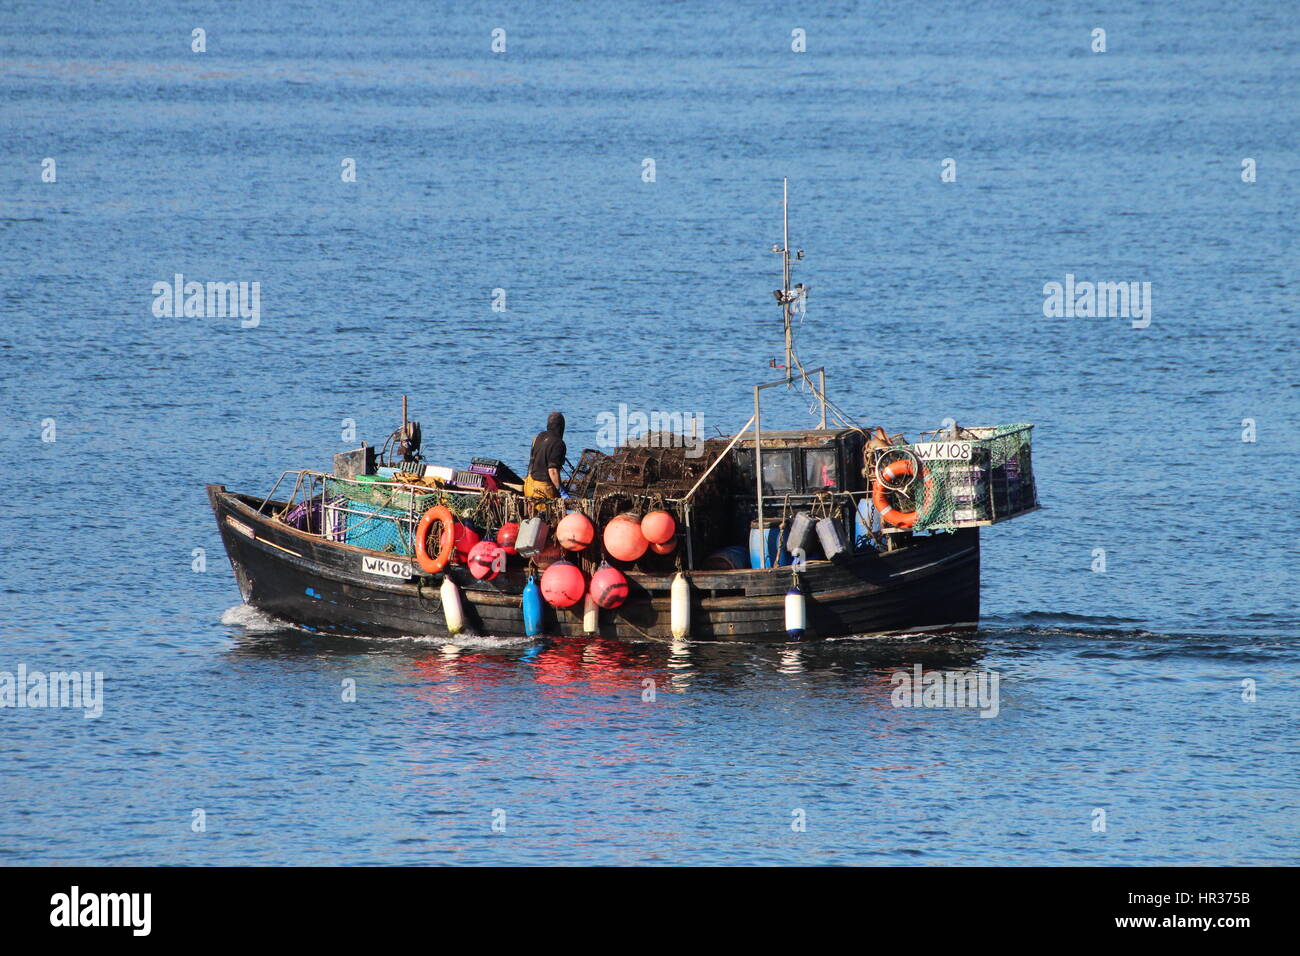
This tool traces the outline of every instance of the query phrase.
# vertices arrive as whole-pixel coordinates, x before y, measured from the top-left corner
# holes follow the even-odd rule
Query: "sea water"
[[[1294,9],[1188,2],[1074,11],[1055,4],[826,6],[564,4],[522,8],[266,1],[255,8],[14,2],[0,10],[0,303],[0,461],[0,672],[102,674],[102,714],[64,703],[1,708],[0,861],[7,863],[1175,863],[1296,863],[1300,821],[1297,698],[1297,206],[1300,18]],[[983,630],[968,643],[928,637],[763,647],[500,639],[333,640],[287,629],[242,606],[202,486],[266,493],[285,468],[328,468],[333,453],[387,437],[408,394],[430,461],[463,468],[477,454],[521,466],[549,410],[567,414],[569,457],[596,445],[599,423],[621,408],[696,416],[705,435],[732,435],[752,413],[752,384],[778,376],[781,177],[790,177],[795,279],[812,287],[795,332],[805,365],[826,364],[830,397],[860,423],[917,436],[940,425],[1032,422],[1041,511],[983,533]],[[765,392],[763,428],[813,425],[808,396]],[[954,693],[967,678],[997,696],[997,711]],[[1139,283],[1140,315],[1122,315],[1118,283]],[[1069,276],[1075,309],[1053,307]]]

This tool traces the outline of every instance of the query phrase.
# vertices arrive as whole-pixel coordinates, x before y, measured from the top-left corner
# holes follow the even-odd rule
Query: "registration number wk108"
[[[929,442],[917,443],[911,446],[914,453],[920,461],[970,461],[972,456],[972,441],[950,441],[948,442]]]
[[[402,561],[369,556],[363,556],[361,560],[362,570],[367,573],[398,579],[408,579],[414,575],[412,565]]]

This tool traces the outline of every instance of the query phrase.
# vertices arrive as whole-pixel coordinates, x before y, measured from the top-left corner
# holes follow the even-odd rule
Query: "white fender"
[[[464,627],[464,616],[461,598],[459,590],[450,577],[444,576],[440,591],[440,597],[448,630],[451,635],[457,635]]]
[[[583,613],[583,631],[587,634],[596,634],[598,627],[598,607],[595,603],[589,589],[584,598]]]
[[[674,578],[671,587],[671,633],[674,638],[681,639],[688,637],[690,632],[690,584],[685,575],[679,571]]]
[[[806,608],[805,597],[799,586],[795,585],[788,590],[785,597],[785,626],[790,640],[797,640],[801,639],[806,628]]]

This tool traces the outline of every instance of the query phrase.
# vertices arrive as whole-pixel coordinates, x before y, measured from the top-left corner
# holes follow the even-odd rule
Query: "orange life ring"
[[[889,464],[879,471],[872,487],[872,501],[882,520],[901,529],[910,529],[918,519],[918,511],[904,512],[890,505],[886,496],[887,490],[883,482],[887,480],[891,481],[907,475],[916,476],[916,465],[910,459],[899,459]],[[927,473],[924,484],[925,500],[928,504],[932,488],[933,475]]]
[[[415,537],[415,548],[418,566],[428,574],[437,574],[443,571],[450,561],[455,551],[455,519],[449,509],[442,505],[435,505],[426,511],[418,524]],[[426,545],[428,534],[434,522],[441,522],[443,526],[437,557],[430,558]]]

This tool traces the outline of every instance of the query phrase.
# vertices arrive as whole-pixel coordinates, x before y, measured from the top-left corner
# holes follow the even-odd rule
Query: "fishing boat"
[[[974,631],[980,616],[980,529],[1038,510],[1028,424],[964,427],[951,421],[911,442],[879,425],[861,425],[827,396],[825,368],[806,368],[794,349],[794,319],[804,311],[809,288],[792,282],[792,269],[805,255],[790,248],[788,182],[783,194],[782,287],[773,293],[783,316],[785,362],[771,361],[781,377],[752,386],[753,415],[733,436],[704,439],[693,431],[646,428],[613,448],[585,449],[563,479],[566,498],[528,498],[520,475],[499,459],[475,458],[465,467],[427,462],[404,396],[401,423],[379,450],[367,444],[335,455],[332,471],[285,470],[266,496],[206,488],[243,601],[288,624],[323,633],[374,637],[453,636],[466,632],[503,637],[596,637],[627,640],[781,641]],[[763,394],[772,389],[795,390],[814,399],[815,428],[763,430]]]

